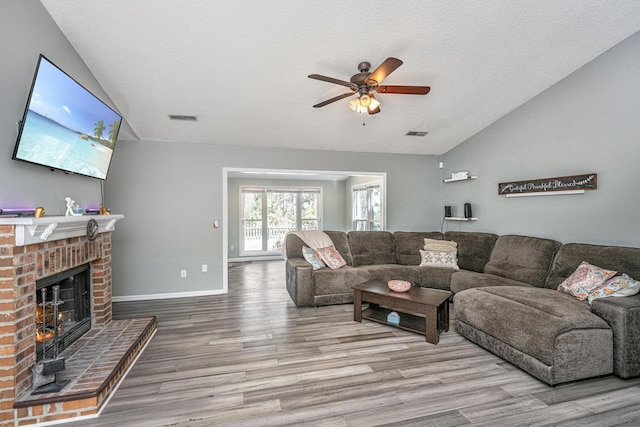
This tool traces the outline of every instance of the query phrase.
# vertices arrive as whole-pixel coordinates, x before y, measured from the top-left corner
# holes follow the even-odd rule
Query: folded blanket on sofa
[[[327,234],[322,231],[318,230],[296,230],[286,233],[289,234],[293,234],[297,236],[308,246],[312,249],[316,250],[320,248],[330,247],[334,247],[333,243],[331,239]],[[286,234],[282,245],[282,253],[285,259],[287,259],[285,243],[286,241]]]

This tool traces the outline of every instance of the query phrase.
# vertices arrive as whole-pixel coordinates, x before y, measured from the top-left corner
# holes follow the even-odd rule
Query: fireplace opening
[[[89,263],[36,281],[36,294],[37,298],[36,313],[36,355],[37,361],[54,358],[57,352],[60,353],[91,329],[91,313],[90,284],[91,279]],[[57,322],[54,318],[54,289],[55,285],[59,286],[57,306]],[[42,300],[42,289],[47,289],[44,304]],[[57,323],[57,334],[55,328]]]

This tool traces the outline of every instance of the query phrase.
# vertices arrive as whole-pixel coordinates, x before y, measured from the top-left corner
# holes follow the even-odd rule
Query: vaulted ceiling
[[[389,153],[442,154],[493,123],[640,29],[640,0],[476,0],[472,1],[426,0],[387,1],[205,0],[180,1],[174,0],[40,0],[135,132],[124,136],[151,141]],[[388,57],[397,57],[405,63],[383,81],[389,85],[429,85],[432,91],[426,95],[378,94],[382,113],[365,117],[346,108],[350,97],[316,109],[312,105],[349,91],[342,86],[306,78],[314,73],[348,81],[361,61],[369,61],[374,68]],[[169,115],[197,115],[197,121],[170,121]],[[405,136],[409,131],[428,131],[425,137]]]

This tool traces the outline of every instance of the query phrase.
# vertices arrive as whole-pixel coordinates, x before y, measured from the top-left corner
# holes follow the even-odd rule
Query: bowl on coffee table
[[[407,292],[411,287],[412,286],[411,282],[402,280],[388,280],[387,284],[390,290],[396,292]]]

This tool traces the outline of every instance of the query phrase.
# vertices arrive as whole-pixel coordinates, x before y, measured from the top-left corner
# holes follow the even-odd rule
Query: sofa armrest
[[[313,269],[310,263],[302,258],[288,258],[285,263],[286,273],[286,287],[294,303],[298,306],[310,306],[314,305],[313,278]]]
[[[593,313],[605,320],[613,331],[613,341],[614,373],[622,378],[628,378],[640,375],[640,295],[625,297],[610,297],[597,299],[593,301],[591,309]]]

